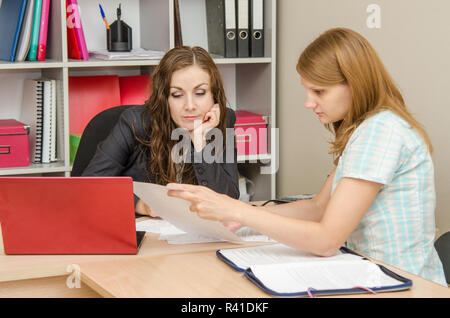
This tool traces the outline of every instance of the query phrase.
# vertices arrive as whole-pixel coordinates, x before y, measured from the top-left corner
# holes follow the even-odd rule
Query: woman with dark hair
[[[406,106],[402,96],[371,44],[357,32],[344,28],[336,28],[324,32],[303,51],[298,60],[297,69],[302,84],[306,90],[305,107],[314,111],[321,123],[334,134],[330,152],[334,157],[335,167],[319,192],[314,198],[281,205],[261,208],[228,198],[203,187],[189,185],[169,184],[169,194],[192,202],[190,209],[203,218],[221,221],[235,228],[241,225],[248,226],[284,244],[322,256],[332,256],[344,244],[358,252],[441,284],[446,285],[442,264],[433,245],[435,236],[435,209],[436,201],[431,141],[422,125],[415,119]]]
[[[152,78],[152,93],[145,105],[136,106],[124,111],[110,135],[99,145],[93,158],[83,173],[84,176],[130,176],[135,181],[156,183],[164,185],[171,182],[177,182],[202,185],[233,198],[239,198],[236,152],[234,147],[229,151],[234,151],[233,162],[226,162],[226,128],[233,128],[235,121],[234,112],[226,107],[226,100],[221,75],[210,54],[200,47],[178,47],[167,52],[154,71]],[[223,142],[213,156],[224,160],[203,160],[209,153],[203,153],[210,137],[209,133],[215,131],[223,136]],[[189,149],[180,157],[176,146],[180,143],[178,139],[173,137],[177,129],[186,132],[188,143]],[[149,206],[135,196],[136,213],[145,215],[156,216]]]

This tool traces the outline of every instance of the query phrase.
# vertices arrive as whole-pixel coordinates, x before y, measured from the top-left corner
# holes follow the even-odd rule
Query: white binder
[[[264,57],[264,0],[251,0],[251,8],[250,21],[251,19],[250,28],[250,49],[252,57]]]

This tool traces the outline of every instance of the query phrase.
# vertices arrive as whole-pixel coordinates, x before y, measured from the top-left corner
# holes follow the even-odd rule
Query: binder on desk
[[[208,0],[206,3],[207,29],[208,39],[208,48],[210,53],[229,58],[236,58],[237,56],[236,18],[235,0]]]
[[[250,56],[250,47],[249,24],[249,0],[237,0],[237,13],[238,29],[237,27],[238,35],[238,57],[242,58]]]
[[[31,61],[35,61],[37,60],[37,56],[39,37],[40,24],[42,5],[42,1],[44,0],[35,0],[34,6],[33,19],[32,30],[30,44],[30,50],[29,50],[27,59]]]
[[[5,0],[2,5],[0,9],[0,60],[5,60],[13,62],[15,60],[15,56],[21,30],[24,15],[27,4],[27,0]]]
[[[28,2],[24,16],[24,19],[22,23],[22,27],[19,39],[16,53],[15,60],[21,62],[25,60],[27,55],[30,48],[30,44],[33,22],[34,4],[34,0],[28,0]]]
[[[250,13],[250,49],[252,57],[264,57],[264,0],[251,0]]]
[[[412,281],[394,273],[383,266],[376,264],[346,248],[342,248],[336,255],[329,257],[318,257],[281,244],[222,250],[218,250],[215,255],[235,270],[242,272],[253,283],[267,293],[274,296],[308,296],[363,293],[369,292],[374,293],[409,289],[412,285]]]

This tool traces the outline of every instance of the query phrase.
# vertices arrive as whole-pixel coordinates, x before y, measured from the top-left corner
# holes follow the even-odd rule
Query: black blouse
[[[97,150],[91,161],[83,172],[82,176],[130,176],[134,181],[155,183],[155,178],[147,173],[146,166],[146,161],[148,150],[136,139],[135,135],[142,139],[147,140],[148,138],[144,128],[144,122],[149,122],[143,105],[132,107],[124,111],[112,131],[107,138],[98,145]],[[237,151],[233,145],[234,155],[234,161],[230,163],[225,163],[226,155],[226,150],[223,151],[223,163],[216,162],[210,163],[193,159],[192,162],[198,184],[206,186],[215,191],[229,196],[235,198],[239,198],[237,159]],[[227,128],[234,128],[236,118],[233,110],[227,108]],[[204,158],[198,153],[195,154],[193,146],[191,144],[191,151],[192,157],[197,156]],[[138,198],[135,195],[135,204]],[[228,146],[232,141],[227,141]]]

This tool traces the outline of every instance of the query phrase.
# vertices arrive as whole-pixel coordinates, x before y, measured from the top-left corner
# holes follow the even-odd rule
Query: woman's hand
[[[195,127],[190,133],[193,144],[196,152],[200,152],[206,145],[206,134],[212,129],[218,126],[220,121],[220,109],[218,104],[214,104],[208,112],[204,116],[203,121],[195,121]]]
[[[228,229],[233,232],[237,231],[238,230],[242,227],[242,224],[238,222],[222,222],[223,225]]]
[[[135,212],[141,215],[144,215],[152,217],[158,217],[158,215],[153,211],[151,209],[147,204],[143,201],[139,199],[137,203],[135,208]]]
[[[206,187],[184,184],[176,184],[172,183],[167,185],[169,189],[168,194],[169,196],[183,199],[191,202],[190,211],[197,213],[199,217],[206,219],[219,221],[229,228],[235,230],[240,227],[240,213],[248,208],[248,204],[235,199],[233,199],[223,194],[220,194]]]

